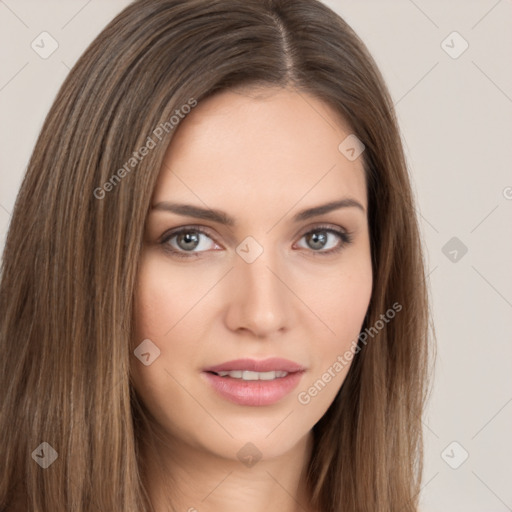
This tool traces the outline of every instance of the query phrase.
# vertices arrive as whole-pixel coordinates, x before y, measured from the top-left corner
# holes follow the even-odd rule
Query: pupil
[[[309,243],[312,248],[317,249],[322,249],[324,245],[325,245],[327,241],[327,237],[326,232],[322,231],[324,232],[319,232],[311,234],[309,237]]]
[[[189,250],[196,248],[199,243],[199,235],[196,233],[190,234],[192,233],[186,233],[178,236],[178,243],[182,249]]]

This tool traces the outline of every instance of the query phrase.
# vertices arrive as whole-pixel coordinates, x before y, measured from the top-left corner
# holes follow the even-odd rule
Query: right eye
[[[179,257],[192,257],[197,256],[201,253],[210,250],[217,250],[220,248],[203,229],[196,227],[183,227],[171,231],[164,236],[160,243],[165,246],[165,249]]]

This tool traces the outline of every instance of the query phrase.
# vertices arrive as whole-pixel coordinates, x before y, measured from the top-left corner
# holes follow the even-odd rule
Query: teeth
[[[238,370],[236,371],[222,371],[216,372],[219,376],[224,377],[229,377],[248,381],[261,380],[273,380],[277,378],[282,378],[289,374],[285,371],[274,371],[264,372],[244,371]]]

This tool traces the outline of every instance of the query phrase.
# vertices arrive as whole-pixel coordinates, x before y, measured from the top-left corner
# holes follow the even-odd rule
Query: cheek
[[[154,255],[151,250],[146,252],[141,261],[134,301],[134,334],[132,342],[134,350],[143,340],[149,339],[154,343],[160,352],[158,358],[149,366],[134,363],[135,374],[142,374],[145,379],[157,378],[159,371],[167,368],[172,361],[182,362],[184,358],[188,358],[195,352],[194,341],[196,337],[187,324],[188,317],[193,313],[193,307],[203,292],[200,286],[191,285],[187,275],[178,268],[174,268],[163,259]]]
[[[187,313],[204,291],[187,283],[183,272],[162,263],[161,259],[153,258],[150,254],[142,257],[134,303],[134,332],[132,352],[144,340],[149,339],[158,347],[159,355],[150,365],[146,366],[135,357],[131,357],[131,378],[135,389],[157,425],[163,426],[166,431],[181,439],[190,438],[190,426],[202,415],[196,404],[183,389],[191,387],[186,383],[198,352],[196,341],[199,337],[187,322],[188,318]],[[177,417],[175,411],[180,411]]]
[[[346,276],[342,275],[324,288],[324,293],[316,297],[317,310],[323,312],[322,320],[328,325],[330,330],[324,329],[325,335],[313,337],[316,340],[311,374],[304,381],[302,386],[297,391],[296,398],[303,415],[307,418],[313,418],[315,423],[323,416],[332,403],[340,389],[347,375],[357,351],[357,342],[371,296],[372,289],[371,266],[368,272]]]
[[[158,340],[163,340],[178,330],[182,321],[190,312],[207,289],[208,279],[203,284],[196,281],[191,282],[190,273],[184,272],[182,268],[171,265],[163,258],[148,250],[141,262],[138,279],[138,284],[135,295],[134,307],[135,335],[136,339],[148,338]]]
[[[326,285],[324,292],[319,300],[322,302],[321,306],[321,310],[325,312],[325,321],[334,332],[337,340],[341,341],[346,340],[347,335],[357,336],[365,316],[371,296],[372,288],[371,269],[370,272],[361,274],[349,273],[340,276],[339,280],[334,280]]]
[[[165,274],[165,269],[162,268],[148,256],[144,256],[141,262],[134,302],[135,336],[137,341],[143,337],[154,339],[161,337],[172,325],[172,319],[170,315],[175,311],[176,293],[173,287],[163,285],[166,281]]]
[[[166,370],[175,373],[170,367],[169,361],[181,362],[185,359],[190,358],[194,350],[191,340],[195,337],[189,334],[189,339],[182,340],[185,333],[181,332],[182,320],[194,298],[193,287],[186,286],[181,272],[175,271],[169,276],[171,266],[164,264],[149,252],[142,257],[134,300],[134,328],[131,354],[143,341],[148,339],[158,348],[154,351],[159,355],[147,366],[135,357],[131,357],[131,373],[135,387],[148,405],[159,401],[168,389],[170,381],[169,375]],[[182,341],[170,346],[169,339],[174,339]]]
[[[317,286],[311,286],[312,282],[309,278],[303,280],[303,293],[307,298],[312,310],[320,317],[327,328],[321,331],[329,333],[322,337],[327,347],[334,347],[340,350],[358,336],[368,308],[372,293],[372,268],[369,247],[364,243],[359,250],[348,253],[346,259],[336,267],[329,268],[326,272],[316,276]]]
[[[316,335],[311,328],[311,336],[315,341],[314,361],[312,374],[301,389],[302,395],[298,394],[298,401],[303,405],[310,404],[320,416],[326,411],[340,388],[349,370],[355,355],[357,343],[372,294],[372,269],[369,249],[363,246],[361,251],[355,251],[347,257],[344,265],[340,265],[336,271],[329,270],[329,278],[318,276],[318,281],[322,286],[314,288],[314,293],[310,291],[308,298],[311,308],[322,320],[326,328],[322,329],[316,321]]]

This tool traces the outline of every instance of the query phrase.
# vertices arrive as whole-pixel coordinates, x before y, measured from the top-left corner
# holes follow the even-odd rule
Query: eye
[[[349,244],[352,240],[350,233],[330,227],[319,226],[314,229],[309,231],[302,236],[301,241],[304,240],[306,245],[299,246],[306,249],[311,249],[315,253],[322,254],[322,255],[335,253],[341,250],[345,246]]]
[[[164,234],[160,242],[170,252],[180,257],[198,256],[202,252],[210,250],[215,250],[220,248],[205,231],[197,227],[183,227]]]

